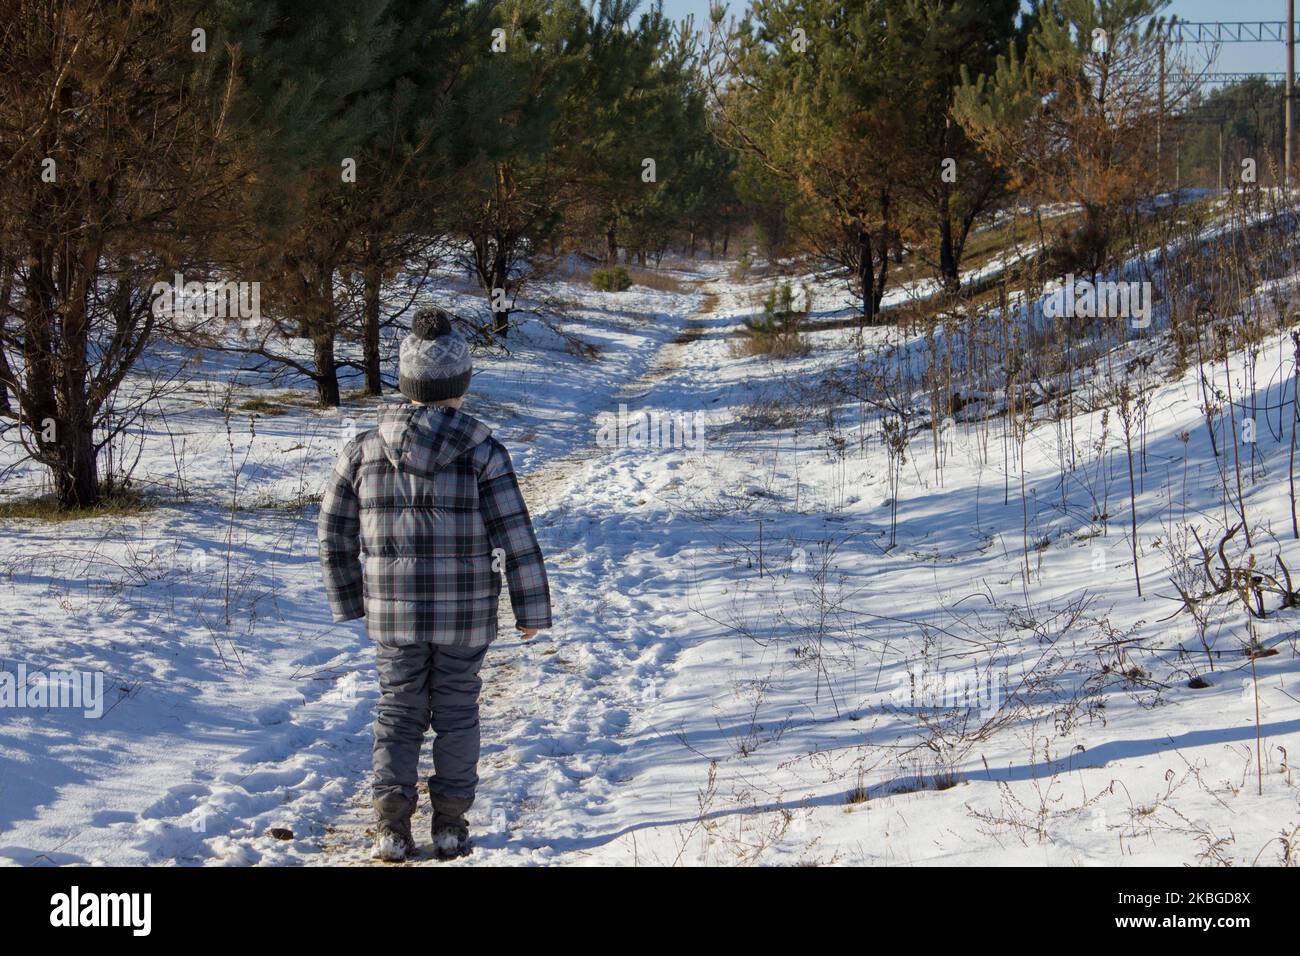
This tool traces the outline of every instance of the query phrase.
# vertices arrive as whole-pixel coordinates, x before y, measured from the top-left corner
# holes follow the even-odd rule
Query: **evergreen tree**
[[[510,314],[526,273],[526,257],[554,233],[575,191],[560,162],[561,146],[581,116],[581,67],[588,48],[588,17],[579,0],[503,0],[493,11],[493,36],[485,57],[468,80],[464,97],[457,102],[452,165],[465,171],[450,219],[452,233],[468,243],[467,263],[487,297],[493,317],[492,333],[500,339],[508,335]]]
[[[382,136],[391,101],[389,57],[400,56],[401,25],[388,16],[389,0],[352,0],[322,3],[317,0],[244,0],[224,7],[224,27],[238,50],[242,82],[236,111],[252,169],[242,229],[225,250],[224,264],[237,275],[263,277],[263,320],[244,350],[301,373],[315,383],[322,407],[340,404],[338,369],[351,363],[336,356],[336,344],[341,328],[339,274],[351,257],[357,236],[356,191],[390,173],[367,147]],[[311,358],[291,347],[301,341]]]
[[[985,157],[956,121],[951,108],[964,71],[977,74],[993,69],[998,54],[1015,38],[1019,0],[901,0],[885,4],[884,70],[893,87],[880,104],[893,113],[889,150],[896,166],[902,231],[919,250],[934,249],[937,256],[931,260],[939,279],[950,292],[959,288],[962,253],[974,221],[999,198],[1006,184],[1005,175]]]
[[[753,157],[746,174],[789,185],[788,221],[819,253],[848,267],[858,277],[865,321],[875,321],[887,282],[891,254],[904,238],[934,250],[933,268],[948,289],[957,288],[965,239],[976,219],[999,195],[1003,181],[955,121],[950,108],[964,67],[978,70],[990,65],[1015,31],[1016,0],[876,0],[853,6],[800,0],[758,0],[733,36],[738,79],[723,95],[729,142]],[[768,190],[758,182],[748,191],[760,194]]]
[[[672,42],[653,69],[658,78],[652,89],[659,100],[653,115],[653,124],[639,130],[636,135],[654,143],[656,177],[624,211],[621,220],[627,236],[626,244],[643,262],[647,253],[660,256],[675,234],[683,232],[683,243],[689,255],[694,257],[700,236],[711,237],[735,213],[736,199],[732,176],[737,158],[717,138],[714,120],[708,109],[707,85],[699,61],[700,43],[690,19],[681,24]]]
[[[1260,167],[1261,183],[1270,174],[1280,173],[1284,139],[1284,84],[1259,77],[1250,77],[1214,90],[1200,97],[1170,123],[1177,134],[1179,144],[1175,180],[1184,184],[1218,186],[1221,170],[1240,169],[1240,160],[1253,157]]]
[[[103,492],[98,457],[140,411],[149,390],[141,388],[125,399],[113,397],[161,324],[169,320],[165,310],[155,310],[155,285],[203,258],[210,235],[227,224],[224,215],[236,183],[230,130],[221,122],[231,106],[224,98],[228,78],[209,56],[201,6],[128,0],[68,0],[62,3],[18,0],[7,7],[0,35],[0,396],[0,413],[32,458],[49,468],[59,502],[67,508],[97,505]]]
[[[430,3],[419,0],[393,0],[384,17],[393,29],[393,42],[375,74],[372,92],[381,107],[378,129],[360,150],[358,179],[340,216],[351,224],[353,240],[348,257],[350,287],[361,294],[350,296],[347,319],[351,319],[360,298],[360,322],[345,321],[345,327],[360,326],[366,393],[377,396],[382,392],[381,307],[384,282],[417,259],[429,260],[441,252],[441,233],[457,203],[462,182],[473,171],[455,163],[453,144],[460,132],[456,104],[473,72],[487,54],[494,1]]]
[[[875,322],[887,282],[890,249],[896,234],[897,173],[889,150],[896,113],[886,101],[893,88],[887,73],[885,4],[878,0],[848,7],[826,0],[755,0],[731,37],[736,80],[723,94],[726,142],[749,156],[748,170],[761,170],[765,181],[785,185],[788,221],[817,252],[854,272],[862,300],[862,321]]]
[[[1085,214],[1072,242],[1074,266],[1096,274],[1110,258],[1116,234],[1138,202],[1158,191],[1162,175],[1157,151],[1161,104],[1168,113],[1178,110],[1191,98],[1192,84],[1169,62],[1163,98],[1159,88],[1160,15],[1168,0],[1042,0],[1031,7],[1026,52],[1010,49],[991,73],[967,76],[955,99],[954,114],[970,136],[1012,177],[1011,185],[1035,201],[1077,203]]]
[[[632,26],[637,0],[602,0],[591,22],[591,52],[585,64],[585,88],[589,91],[585,121],[569,158],[573,175],[583,183],[587,220],[603,232],[607,265],[617,262],[619,229],[644,216],[644,235],[652,235],[661,227],[667,198],[657,195],[681,170],[681,154],[677,138],[682,131],[683,96],[690,55],[687,43],[673,44],[672,25],[657,2]]]

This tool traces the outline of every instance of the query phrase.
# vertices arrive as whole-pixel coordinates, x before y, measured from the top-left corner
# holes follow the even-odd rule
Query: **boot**
[[[432,835],[434,854],[439,860],[447,860],[468,855],[470,851],[469,828],[465,815],[473,802],[473,798],[453,798],[438,796],[431,792],[430,796],[433,806]]]
[[[392,794],[373,800],[377,820],[372,858],[388,862],[402,862],[415,852],[416,846],[411,832],[410,821],[416,807],[417,799],[404,797],[400,794]]]

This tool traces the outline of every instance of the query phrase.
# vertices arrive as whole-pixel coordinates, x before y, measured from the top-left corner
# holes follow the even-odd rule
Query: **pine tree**
[[[989,161],[956,120],[952,111],[953,97],[962,84],[962,72],[978,73],[993,69],[997,57],[1016,36],[1017,0],[899,0],[885,4],[887,24],[883,39],[884,72],[895,88],[883,98],[882,106],[894,112],[889,150],[895,165],[899,199],[900,228],[919,250],[934,250],[933,268],[948,291],[959,289],[962,253],[975,220],[1001,197],[1005,189],[1006,175]]]
[[[694,256],[701,236],[711,237],[735,212],[736,198],[732,176],[737,157],[717,139],[714,118],[708,110],[707,85],[700,66],[700,42],[690,19],[681,24],[670,45],[665,46],[653,68],[654,82],[639,81],[638,89],[655,99],[633,133],[638,141],[652,145],[656,178],[630,194],[619,218],[628,250],[644,262],[647,253],[659,257],[679,230],[689,255]]]
[[[0,417],[14,423],[28,455],[50,469],[59,503],[66,507],[93,507],[103,495],[98,457],[140,409],[147,388],[122,399],[116,392],[167,315],[155,309],[154,286],[204,257],[206,241],[220,226],[236,180],[230,131],[222,125],[226,76],[209,57],[200,5],[135,0],[71,0],[58,4],[19,0],[6,9],[0,40],[0,400]]]
[[[852,6],[799,0],[758,0],[732,36],[739,79],[722,94],[727,142],[751,156],[745,174],[761,177],[748,191],[758,195],[784,183],[790,223],[817,252],[853,270],[861,291],[864,321],[876,321],[888,278],[890,255],[904,237],[935,250],[934,269],[947,288],[957,288],[964,242],[977,216],[997,198],[1003,179],[967,138],[951,114],[952,98],[961,81],[961,68],[987,68],[1015,29],[1016,0],[877,0]]]
[[[237,347],[297,371],[315,383],[320,404],[332,408],[340,403],[338,369],[352,363],[336,356],[336,343],[341,330],[339,274],[353,252],[358,226],[349,211],[356,208],[358,187],[374,184],[389,173],[366,147],[381,135],[391,101],[389,59],[394,53],[402,27],[388,16],[388,0],[273,0],[266,2],[247,0],[223,8],[223,26],[240,52],[240,95],[236,112],[253,167],[240,232],[225,250],[224,264],[238,275],[264,277],[262,302],[265,312],[252,342]],[[311,352],[310,361],[286,346],[301,340]]]
[[[886,73],[884,4],[878,1],[846,7],[828,0],[755,0],[730,37],[736,80],[721,92],[725,142],[748,157],[741,170],[760,179],[747,188],[752,195],[774,185],[786,197],[785,210],[789,223],[817,253],[853,271],[861,294],[863,322],[875,322],[887,284],[890,248],[896,234],[896,183],[889,146],[895,112],[886,106],[891,87]]]
[[[661,216],[661,185],[671,182],[680,168],[677,140],[683,108],[682,97],[689,55],[688,47],[673,44],[672,25],[657,2],[633,24],[637,0],[612,0],[601,4],[590,22],[590,52],[584,64],[584,120],[568,154],[567,165],[581,185],[584,199],[581,215],[587,230],[597,229],[603,236],[607,266],[617,262],[620,229],[642,215],[647,228]]]
[[[576,192],[560,161],[561,148],[582,114],[581,67],[588,48],[588,17],[579,0],[505,0],[494,8],[490,52],[474,69],[456,109],[453,165],[466,171],[459,184],[460,197],[450,215],[451,232],[468,243],[467,263],[488,299],[493,318],[491,332],[500,339],[507,335],[515,297],[526,279],[527,256],[555,232]]]
[[[378,65],[372,90],[380,111],[377,132],[364,144],[357,164],[362,171],[340,216],[352,224],[353,240],[347,259],[348,279],[360,302],[360,322],[344,321],[348,329],[359,325],[366,393],[377,396],[382,393],[381,306],[385,280],[416,260],[435,259],[444,243],[440,233],[458,199],[462,181],[473,171],[455,163],[453,143],[460,133],[455,107],[473,70],[488,55],[492,2],[427,4],[424,0],[393,0],[385,16],[394,29],[391,48]]]
[[[1167,79],[1163,98],[1159,90],[1159,16],[1168,0],[1044,0],[1033,8],[1025,54],[1011,48],[990,73],[967,76],[955,99],[954,114],[970,136],[1011,175],[1011,186],[1037,201],[1078,203],[1085,213],[1073,243],[1079,266],[1095,274],[1108,261],[1117,225],[1125,221],[1124,212],[1158,189],[1160,174],[1156,147],[1161,100],[1166,111],[1176,110],[1191,94],[1191,83]],[[1170,78],[1180,74],[1168,64]]]

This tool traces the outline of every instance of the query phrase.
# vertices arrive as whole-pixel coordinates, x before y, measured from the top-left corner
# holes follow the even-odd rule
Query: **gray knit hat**
[[[468,389],[472,372],[471,356],[467,342],[454,328],[447,313],[437,308],[426,308],[415,314],[410,333],[401,341],[399,359],[399,389],[409,399],[421,402],[434,402],[463,396]]]

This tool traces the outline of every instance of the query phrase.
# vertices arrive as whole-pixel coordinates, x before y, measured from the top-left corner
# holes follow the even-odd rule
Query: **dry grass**
[[[108,516],[127,516],[142,513],[151,506],[139,493],[119,492],[111,497],[105,498],[95,507],[83,509],[70,509],[62,507],[54,496],[50,495],[21,499],[0,503],[0,522],[27,520],[54,523]]]
[[[647,269],[628,267],[628,273],[634,285],[639,285],[659,291],[675,293],[686,293],[692,290],[694,284],[671,273]]]
[[[240,411],[269,416],[276,416],[288,413],[289,408],[278,402],[259,396],[242,401],[237,407]]]
[[[260,394],[247,398],[235,406],[237,410],[267,416],[280,416],[301,409],[313,409],[317,407],[314,395],[306,392],[285,391],[278,393]],[[363,388],[345,394],[343,398],[350,401],[369,398]]]
[[[752,334],[740,334],[731,339],[729,346],[731,353],[734,357],[748,357],[760,355],[776,359],[783,359],[801,356],[809,353],[810,347],[804,337],[797,332],[788,332]]]

